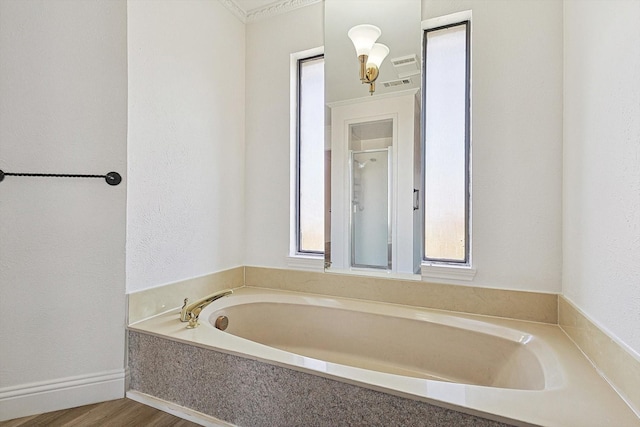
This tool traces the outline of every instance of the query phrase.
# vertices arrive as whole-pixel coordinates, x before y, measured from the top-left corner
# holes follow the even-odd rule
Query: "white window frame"
[[[298,139],[298,61],[304,59],[324,54],[324,47],[322,46],[290,54],[290,222],[289,254],[286,258],[287,266],[291,268],[314,271],[324,271],[324,254],[300,253],[298,251],[297,197]]]
[[[425,260],[423,254],[423,259],[421,265],[421,271],[423,280],[437,279],[442,280],[442,279],[453,282],[467,282],[473,280],[476,273],[476,269],[473,263],[472,250],[472,196],[471,192],[472,168],[471,156],[472,144],[472,109],[470,107],[468,127],[469,125],[468,164],[468,193],[469,191],[467,225],[468,229],[467,240],[467,263],[429,260]],[[462,23],[468,20],[469,30],[472,35],[472,11],[468,10],[426,20],[422,21],[421,24],[422,35],[427,30]],[[472,75],[471,71],[473,63],[472,59],[473,51],[470,46],[469,58],[470,62],[469,85],[469,96],[471,99]]]

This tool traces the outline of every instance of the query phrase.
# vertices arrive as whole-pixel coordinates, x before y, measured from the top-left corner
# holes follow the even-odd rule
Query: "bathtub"
[[[160,336],[175,341],[338,381],[376,391],[514,425],[573,426],[639,426],[640,421],[559,328],[553,325],[417,308],[397,305],[258,288],[244,287],[204,308],[200,316],[200,327],[187,330],[174,310],[129,326],[130,330]],[[224,331],[214,326],[219,317],[229,324]]]

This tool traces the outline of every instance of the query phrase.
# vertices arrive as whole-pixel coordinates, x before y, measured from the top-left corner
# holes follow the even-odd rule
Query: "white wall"
[[[0,186],[0,418],[8,418],[120,397],[124,392],[125,269],[125,231],[127,106],[126,5],[124,1],[87,2],[38,0],[28,1],[1,0],[0,7],[0,168],[6,172],[70,173],[101,174],[116,170],[124,177],[119,186],[110,186],[100,179],[6,177]]]
[[[473,252],[477,273],[473,283],[480,286],[550,292],[560,292],[561,277],[562,95],[562,1],[464,1],[422,0],[422,19],[469,9],[473,11]],[[322,5],[318,4],[287,14],[247,25],[247,236],[246,265],[286,267],[288,224],[289,154],[288,53],[322,44]],[[262,76],[270,76],[266,83]]]
[[[128,2],[129,96],[129,175],[127,225],[127,291],[132,292],[223,270],[243,264],[244,236],[244,171],[245,43],[244,26],[219,1],[187,0],[134,0]]]
[[[563,293],[603,329],[623,342],[640,357],[640,86],[638,79],[640,64],[640,2],[633,0],[566,1],[564,7],[564,48],[565,52],[564,91],[564,248]]]
[[[422,13],[424,19],[472,9],[472,207],[473,211],[472,238],[473,262],[478,271],[473,284],[484,286],[538,291],[559,292],[561,287],[562,123],[562,2],[553,0],[469,0],[465,1],[423,0]]]
[[[245,207],[246,241],[245,264],[255,266],[286,267],[285,259],[289,251],[289,200],[290,124],[289,119],[290,53],[323,46],[323,3],[318,3],[289,12],[246,24],[246,158],[246,200]]]

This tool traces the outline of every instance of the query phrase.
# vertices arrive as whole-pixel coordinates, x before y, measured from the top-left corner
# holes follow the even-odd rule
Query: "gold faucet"
[[[191,329],[197,327],[199,324],[198,320],[200,312],[207,306],[218,299],[233,293],[232,289],[227,289],[215,293],[201,299],[188,305],[188,298],[184,298],[184,304],[181,309],[180,318],[180,322],[189,322],[187,328]]]

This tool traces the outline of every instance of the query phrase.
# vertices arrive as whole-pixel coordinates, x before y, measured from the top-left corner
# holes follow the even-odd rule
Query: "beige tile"
[[[222,271],[199,277],[178,282],[171,284],[134,293],[128,294],[128,325],[177,307],[181,307],[185,297],[192,299],[202,297],[219,290],[241,287],[244,283],[244,267],[238,267]]]
[[[415,281],[325,273],[256,267],[245,267],[245,284],[249,286],[288,290],[416,306],[534,321],[557,324],[557,294],[552,294],[482,288],[468,286],[448,285]]]
[[[640,413],[640,361],[600,329],[585,316],[571,303],[564,297],[559,298],[559,323],[561,327],[571,338],[637,413]]]

